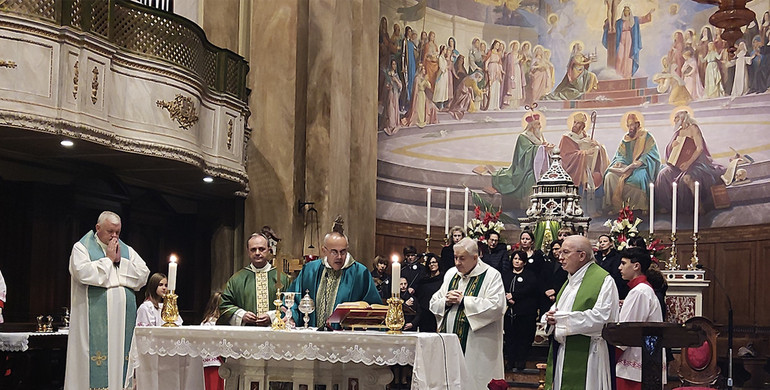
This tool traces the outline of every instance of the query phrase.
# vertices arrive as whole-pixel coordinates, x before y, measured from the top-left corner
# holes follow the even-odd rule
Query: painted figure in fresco
[[[735,72],[731,94],[731,98],[733,99],[739,96],[743,96],[748,92],[749,86],[749,82],[748,65],[751,64],[752,59],[749,55],[745,42],[741,41],[738,44],[738,48],[736,52],[734,62]]]
[[[401,52],[403,80],[404,86],[402,96],[401,111],[405,111],[409,106],[412,99],[412,88],[417,68],[417,61],[418,55],[416,41],[417,36],[410,26],[406,26],[405,30],[402,53]]]
[[[671,205],[672,183],[678,183],[678,210],[684,212],[692,212],[693,206],[694,182],[700,182],[701,188],[700,195],[701,199],[700,204],[707,212],[713,205],[713,200],[710,189],[714,185],[721,182],[720,176],[725,173],[725,168],[713,161],[700,129],[687,108],[676,109],[673,120],[675,130],[671,140],[666,147],[666,163],[657,178],[655,187],[656,202],[665,210]]]
[[[617,32],[615,45],[616,51],[615,70],[622,78],[630,78],[635,74],[639,67],[639,54],[642,49],[642,44],[639,26],[652,20],[651,16],[654,9],[647,13],[645,16],[639,17],[632,15],[630,6],[624,6],[621,18],[615,22],[615,29]]]
[[[410,110],[402,121],[402,125],[407,126],[417,126],[421,128],[428,124],[433,124],[438,123],[437,114],[437,108],[433,102],[428,98],[427,91],[431,90],[430,82],[427,77],[425,66],[421,65],[418,69],[418,74],[415,81],[412,104]]]
[[[677,69],[678,69],[676,73],[682,78],[682,69],[684,65],[684,58],[683,53],[685,48],[685,44],[684,33],[678,30],[673,35],[673,43],[671,48],[668,54],[668,63],[672,65],[676,65]]]
[[[687,105],[693,99],[685,86],[685,82],[679,75],[677,71],[677,64],[675,63],[669,65],[669,56],[661,57],[662,71],[653,75],[653,81],[658,84],[657,91],[662,94],[665,93],[670,92],[668,103],[677,106]]]
[[[580,41],[572,44],[571,53],[566,73],[563,79],[553,92],[545,96],[544,99],[549,100],[574,100],[579,99],[585,94],[598,88],[598,80],[595,74],[588,70],[591,63],[597,61],[593,55],[587,56],[583,54],[583,45]]]
[[[621,0],[604,0],[605,5],[607,8],[607,12],[606,16],[607,20],[612,21],[616,20],[616,16],[617,8]],[[615,33],[615,28],[611,23],[609,26],[609,33]]]
[[[525,79],[523,83],[524,83],[524,87],[525,103],[530,105],[532,102],[531,79],[530,81],[531,76],[530,73],[533,56],[531,44],[529,41],[522,41],[521,48],[520,52],[522,57],[521,66],[522,73]]]
[[[707,64],[705,70],[706,72],[705,77],[704,90],[706,98],[714,98],[724,96],[725,94],[722,84],[722,75],[720,71],[719,64],[721,57],[716,49],[716,44],[713,42],[708,42],[707,46],[708,50],[707,54],[704,58],[704,60]]]
[[[545,51],[543,47],[539,45],[537,45],[534,50],[534,57],[532,61],[529,73],[531,95],[530,96],[531,101],[530,104],[539,100],[545,95],[553,84],[552,77],[552,66],[545,57]]]
[[[627,112],[622,118],[621,125],[627,130],[604,176],[604,203],[605,211],[614,212],[620,209],[624,203],[634,209],[649,210],[649,184],[655,181],[660,169],[660,157],[654,137],[643,126],[643,117],[641,113],[635,112]]]
[[[509,167],[500,169],[492,174],[492,187],[503,195],[509,195],[518,202],[520,208],[525,209],[528,205],[533,186],[538,178],[547,170],[549,164],[548,153],[554,146],[546,141],[543,135],[542,126],[546,118],[542,113],[535,111],[525,115],[522,122],[525,130],[518,136],[514,150],[512,163]]]
[[[481,42],[479,38],[473,38],[472,42],[472,46],[469,52],[468,59],[468,63],[469,67],[468,72],[470,74],[482,68],[483,66],[483,53],[481,52],[480,45]]]
[[[383,106],[381,107],[382,117],[382,129],[389,135],[395,134],[398,130],[400,126],[399,97],[402,91],[403,85],[398,74],[397,65],[397,61],[395,58],[391,60],[391,68],[386,72],[385,79],[385,95],[382,101]]]
[[[696,51],[696,59],[698,63],[698,67],[700,79],[701,84],[705,86],[705,74],[707,63],[705,58],[708,53],[708,43],[713,42],[713,32],[710,26],[706,25],[701,29],[700,38],[698,42],[694,43],[694,48]]]
[[[451,65],[454,65],[460,55],[459,51],[456,48],[456,42],[454,37],[449,37],[447,43],[447,47],[450,53],[450,54]]]
[[[509,47],[509,51],[505,54],[504,67],[504,103],[506,106],[514,109],[520,107],[524,98],[524,93],[523,84],[525,80],[522,73],[521,64],[523,57],[520,53],[519,48],[519,42],[515,40],[510,42]]]
[[[683,56],[685,60],[682,71],[684,83],[693,100],[699,100],[703,95],[703,85],[701,84],[699,72],[699,67],[695,58],[693,48],[688,47],[683,51]]]
[[[479,110],[479,106],[483,91],[478,88],[478,83],[483,77],[481,71],[476,71],[463,79],[455,92],[455,96],[448,110],[449,114],[454,118],[458,120],[462,119],[466,112],[475,112]]]
[[[425,68],[427,77],[430,83],[432,90],[435,90],[435,83],[438,76],[439,64],[438,65],[439,48],[435,41],[436,37],[435,32],[431,31],[428,36],[428,40],[423,47],[423,64]]]
[[[449,51],[447,46],[442,45],[439,51],[438,61],[439,65],[439,69],[436,81],[433,97],[433,101],[439,109],[445,109],[449,104],[453,96],[453,84],[451,62],[451,52]]]
[[[484,63],[489,84],[489,100],[488,111],[495,111],[500,109],[502,101],[502,94],[503,74],[502,57],[503,45],[500,40],[493,41],[491,49],[487,55]]]
[[[563,167],[573,180],[574,184],[580,188],[592,192],[602,184],[604,173],[608,166],[608,156],[605,148],[595,140],[588,136],[586,129],[589,125],[589,120],[585,112],[577,112],[570,115],[567,120],[570,131],[562,135],[559,146],[561,153]]]

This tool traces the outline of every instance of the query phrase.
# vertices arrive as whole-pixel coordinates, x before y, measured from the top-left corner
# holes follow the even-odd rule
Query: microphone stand
[[[714,270],[699,263],[695,266],[699,269],[703,269],[711,271],[715,281],[723,292],[727,301],[728,307],[728,366],[727,389],[732,390],[733,388],[733,336],[734,332],[733,321],[733,309],[730,297],[727,291],[721,283]]]

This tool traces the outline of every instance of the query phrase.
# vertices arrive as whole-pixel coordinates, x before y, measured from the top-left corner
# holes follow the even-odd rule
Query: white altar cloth
[[[56,335],[67,335],[68,331],[63,329],[56,332],[4,332],[0,333],[0,351],[9,352],[23,352],[28,350],[29,346],[29,337],[42,337]]]
[[[381,332],[346,331],[340,332],[318,332],[314,330],[301,330],[273,331],[267,328],[222,326],[183,326],[179,327],[136,327],[130,354],[130,368],[135,371],[138,390],[203,390],[203,373],[202,364],[198,364],[202,357],[218,356],[235,359],[276,360],[294,361],[311,360],[333,363],[362,363],[368,365],[388,366],[400,364],[413,366],[412,390],[441,389],[469,390],[472,386],[457,336],[453,334],[407,332],[399,335],[391,335]],[[172,366],[178,364],[181,372],[173,374],[158,365],[158,356],[163,357],[180,356],[194,358],[195,363],[170,362]],[[164,385],[158,386],[158,377],[177,377],[164,379]]]

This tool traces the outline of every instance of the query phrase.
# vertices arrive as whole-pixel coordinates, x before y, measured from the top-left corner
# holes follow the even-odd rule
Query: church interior
[[[770,251],[770,91],[770,0],[608,0],[616,8],[591,0],[0,0],[0,246],[7,248],[0,265],[7,292],[0,306],[0,333],[33,332],[48,315],[58,330],[71,306],[69,259],[73,244],[92,228],[103,210],[115,211],[122,219],[121,239],[141,255],[150,271],[168,273],[170,255],[178,258],[178,311],[186,326],[201,323],[208,298],[249,262],[247,239],[267,225],[276,233],[275,266],[296,275],[306,260],[317,258],[335,220],[342,220],[351,256],[371,270],[376,256],[400,261],[409,245],[422,254],[439,254],[451,241],[450,228],[481,220],[474,207],[501,221],[500,242],[516,247],[523,229],[534,231],[545,253],[557,234],[550,221],[573,227],[595,244],[627,205],[641,221],[636,234],[661,245],[654,250],[669,284],[670,323],[703,316],[715,325],[714,356],[721,371],[712,388],[770,389]],[[629,116],[639,118],[645,134],[655,139],[658,168],[634,195],[610,186],[606,175],[629,130]],[[679,125],[677,114],[685,111],[697,126],[698,153],[708,154],[708,166],[719,172],[700,184],[701,204],[689,181],[679,183],[680,198],[664,176]],[[14,389],[64,389],[65,335],[30,350],[7,385]],[[578,111],[592,143],[610,159],[573,174],[559,139],[574,126]],[[557,161],[570,175],[570,213],[539,217],[534,205],[546,205],[547,170]],[[537,388],[548,349],[536,341],[524,371],[505,373],[508,389]],[[523,163],[516,159],[531,120],[536,114],[543,130],[535,133],[543,153]],[[712,15],[732,5],[752,12],[726,28]],[[681,385],[676,369],[669,366],[667,390]],[[36,376],[27,368],[38,363],[52,368]],[[631,34],[623,35],[624,20],[636,20]],[[500,183],[527,176],[514,190]],[[0,361],[15,356],[0,346]],[[386,388],[407,388],[395,378]]]

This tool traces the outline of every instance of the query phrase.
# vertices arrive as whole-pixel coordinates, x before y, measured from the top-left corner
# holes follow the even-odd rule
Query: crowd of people
[[[454,36],[438,42],[435,32],[422,31],[420,35],[408,25],[401,34],[401,25],[395,23],[390,34],[387,20],[384,16],[381,20],[379,35],[379,70],[378,97],[380,126],[387,134],[393,134],[402,126],[422,126],[438,123],[437,111],[447,111],[456,119],[461,119],[466,112],[494,111],[506,108],[518,108],[541,99],[553,89],[555,77],[554,67],[550,60],[551,51],[540,45],[514,40],[508,43],[496,39],[489,43],[478,38],[473,39],[467,55],[462,54],[457,50]]]
[[[499,233],[491,231],[477,244],[465,236],[458,225],[451,230],[452,244],[443,248],[442,255],[452,254],[454,267],[442,267],[441,258],[433,253],[419,254],[413,246],[405,246],[400,289],[405,313],[414,313],[406,316],[403,331],[450,332],[470,323],[470,331],[459,331],[465,354],[486,367],[484,378],[476,378],[482,383],[497,371],[495,354],[474,352],[469,345],[482,346],[486,349],[501,346],[500,362],[505,370],[516,372],[525,369],[539,321],[547,330],[552,324],[556,342],[563,345],[575,334],[589,335],[592,345],[605,345],[603,349],[592,347],[589,356],[589,369],[583,373],[586,388],[611,388],[600,386],[612,380],[624,389],[635,388],[633,383],[641,380],[639,348],[620,347],[616,352],[608,349],[601,336],[602,325],[616,321],[662,321],[665,310],[664,299],[667,287],[665,280],[652,260],[643,237],[634,237],[623,251],[617,251],[610,235],[600,235],[593,249],[584,237],[575,235],[571,228],[561,228],[555,241],[546,245],[547,253],[535,248],[533,233],[527,230],[521,232],[518,243],[509,246],[501,242]],[[376,285],[380,286],[383,300],[390,296],[388,265],[382,257],[376,257],[371,274]],[[593,307],[568,309],[575,301],[582,279],[590,279],[598,299]],[[464,301],[466,322],[460,321],[447,302],[457,304],[461,298],[450,292],[459,291],[460,296],[486,297],[487,301]],[[473,295],[472,282],[454,278],[458,273],[470,276],[485,274],[480,290]],[[475,253],[482,267],[463,270],[464,262]],[[574,276],[589,263],[596,264],[595,276]],[[617,376],[610,376],[611,370],[606,366],[611,354],[617,357]],[[503,302],[498,303],[486,290],[493,290],[498,283]],[[490,269],[501,276],[499,281],[489,283]],[[552,357],[553,367],[563,367],[564,359]],[[482,323],[500,325],[499,333],[493,326],[482,331]],[[480,318],[481,308],[492,318]],[[623,310],[619,309],[618,301],[624,301]],[[566,379],[551,375],[558,381]]]
[[[595,253],[587,238],[575,235],[571,229],[560,229],[547,254],[534,247],[534,235],[528,229],[520,233],[519,242],[511,247],[502,242],[499,234],[491,230],[480,242],[464,236],[463,228],[452,228],[452,241],[439,256],[431,253],[419,254],[413,246],[405,247],[400,281],[389,281],[388,262],[376,257],[371,272],[348,253],[348,238],[339,230],[325,235],[322,248],[323,257],[306,263],[293,282],[270,264],[272,236],[257,232],[246,240],[250,263],[230,277],[223,291],[211,295],[201,325],[270,326],[276,309],[272,300],[280,283],[296,294],[297,301],[306,293],[316,302],[308,324],[323,330],[331,325],[326,321],[339,303],[361,301],[371,304],[382,303],[389,296],[391,283],[398,283],[405,314],[404,331],[457,333],[474,388],[484,388],[491,380],[504,378],[504,370],[524,370],[538,321],[553,337],[549,382],[577,381],[591,388],[615,379],[608,368],[609,347],[600,335],[602,325],[619,319],[630,321],[662,321],[665,280],[653,268],[643,238],[629,242],[635,251],[615,252],[609,236],[601,236]],[[161,315],[168,292],[168,277],[158,272],[148,278],[149,270],[138,253],[119,239],[122,225],[119,215],[108,211],[100,214],[95,228],[74,245],[70,263],[73,302],[65,384],[67,390],[81,387],[122,388],[127,375],[123,369],[135,326],[161,326],[164,322]],[[617,382],[631,389],[640,379],[640,352],[633,348],[618,349]],[[581,377],[563,375],[562,367],[569,362],[571,349],[588,348],[588,344],[571,342],[577,334],[589,337],[588,367]],[[223,382],[216,372],[221,361],[214,357],[203,360],[206,390],[222,390]],[[295,307],[281,309],[289,326],[303,325],[303,318]],[[133,292],[145,287],[145,301],[137,308]],[[618,315],[619,300],[623,299],[627,301]],[[98,360],[107,360],[106,364],[82,364]],[[579,287],[588,281],[590,288]],[[177,316],[176,325],[184,324]]]
[[[671,91],[670,103],[678,105],[685,104],[692,100],[708,99],[726,96],[736,97],[748,94],[766,92],[770,86],[770,12],[765,12],[760,23],[754,21],[745,28],[744,36],[735,42],[734,54],[730,52],[727,42],[721,37],[722,29],[716,29],[709,25],[703,26],[697,35],[695,29],[678,30],[673,33],[671,47],[666,56],[661,59],[662,70],[652,77],[658,83],[660,92]]]

